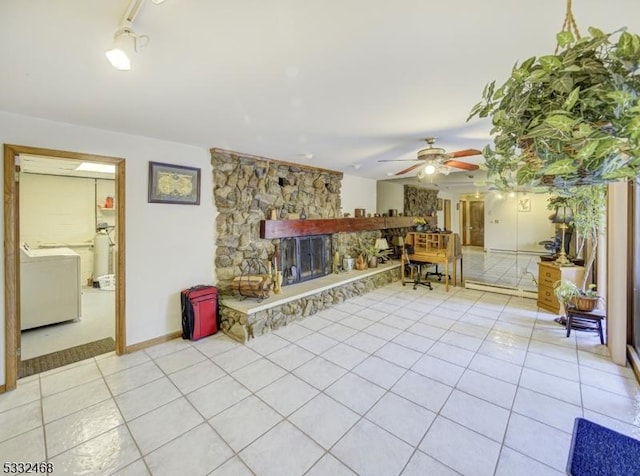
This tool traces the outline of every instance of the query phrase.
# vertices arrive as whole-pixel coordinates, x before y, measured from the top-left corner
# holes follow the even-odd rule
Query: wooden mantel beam
[[[395,228],[414,227],[414,217],[370,217],[368,218],[340,218],[293,220],[261,220],[260,225],[260,238],[265,239],[272,239],[327,234],[331,234],[341,232],[348,232],[371,231]],[[427,221],[433,220],[434,224],[436,219],[433,217]]]

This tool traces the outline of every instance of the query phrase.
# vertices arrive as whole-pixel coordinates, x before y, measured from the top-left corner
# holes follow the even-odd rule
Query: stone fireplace
[[[235,277],[242,276],[244,263],[255,258],[265,263],[273,256],[280,239],[260,239],[260,222],[275,213],[278,219],[297,218],[303,210],[309,219],[334,218],[338,216],[341,206],[340,197],[343,173],[297,164],[283,162],[221,149],[213,148],[211,152],[212,160],[215,204],[219,214],[216,218],[216,250],[215,265],[218,289],[222,295],[231,294],[231,283]]]
[[[402,227],[409,227],[411,220],[407,217],[403,223],[386,226],[382,218],[340,218],[341,202],[342,173],[219,149],[211,149],[215,203],[218,213],[216,219],[216,246],[215,267],[220,298],[221,331],[241,341],[260,335],[344,301],[350,297],[359,296],[400,278],[400,264],[388,264],[374,270],[335,274],[331,262],[334,254],[355,256],[355,249],[359,243],[374,242],[378,237],[404,233]],[[235,278],[242,277],[247,262],[261,262],[266,265],[278,250],[278,269],[284,271],[282,292],[260,302],[234,295],[231,284]],[[280,234],[262,233],[261,228],[266,222],[276,226],[288,223],[298,223],[300,229]],[[337,222],[333,229],[311,232],[318,222]],[[298,220],[303,211],[307,220]],[[372,219],[376,224],[367,224]],[[296,281],[302,285],[293,286]]]

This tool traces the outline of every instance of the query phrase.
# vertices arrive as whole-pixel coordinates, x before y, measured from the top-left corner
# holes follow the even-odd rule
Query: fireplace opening
[[[287,285],[306,281],[324,276],[330,273],[331,265],[330,261],[331,251],[331,235],[315,235],[313,236],[295,237],[282,239],[280,243],[280,250],[283,278],[283,285]]]

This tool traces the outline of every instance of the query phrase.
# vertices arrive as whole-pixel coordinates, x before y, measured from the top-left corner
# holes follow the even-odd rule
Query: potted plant
[[[487,145],[483,152],[489,181],[500,189],[511,189],[524,186],[563,189],[577,185],[601,184],[637,176],[640,169],[640,77],[637,73],[640,62],[640,35],[620,31],[608,34],[592,27],[587,37],[580,38],[574,21],[574,32],[562,31],[557,36],[558,47],[563,50],[554,54],[532,57],[513,67],[510,77],[498,88],[494,81],[485,86],[481,102],[474,106],[469,117],[491,117],[494,146]]]
[[[426,226],[427,222],[424,218],[420,217],[416,217],[413,221],[414,225],[415,225],[416,231],[424,231]]]
[[[554,283],[554,293],[556,297],[565,309],[569,306],[575,307],[577,310],[584,311],[591,311],[595,309],[601,297],[596,293],[596,285],[592,284],[585,290],[580,288],[574,282],[567,280],[562,280]]]
[[[595,284],[591,284],[586,290],[580,290],[578,295],[574,297],[571,303],[576,309],[583,311],[592,311],[596,308],[598,303],[601,298],[597,293]]]
[[[566,309],[571,303],[573,299],[580,295],[580,291],[577,285],[571,281],[567,280],[563,280],[555,282],[553,287],[555,296],[560,304]]]
[[[387,256],[391,253],[391,249],[379,249],[375,247],[375,242],[363,242],[358,239],[358,243],[355,248],[357,255],[362,256],[369,267],[372,268],[377,267],[379,259]]]

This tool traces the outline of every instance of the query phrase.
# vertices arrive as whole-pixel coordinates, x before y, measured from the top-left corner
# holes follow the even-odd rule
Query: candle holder
[[[282,284],[283,280],[282,272],[276,270],[274,274],[274,293],[278,295],[281,291]]]

